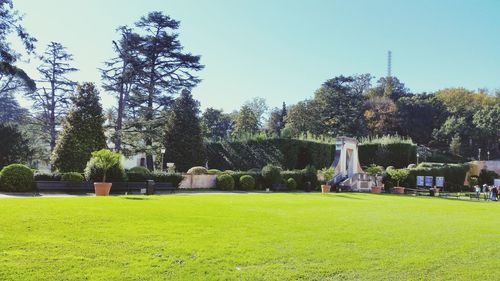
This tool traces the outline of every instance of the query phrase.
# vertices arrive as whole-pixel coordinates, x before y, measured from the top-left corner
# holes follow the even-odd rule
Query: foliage
[[[286,123],[285,124],[285,120],[287,115],[287,110],[285,102],[284,101],[281,109],[277,108],[274,108],[271,112],[269,118],[267,122],[267,128],[271,134],[278,135],[276,136],[281,136],[281,132],[284,128]]]
[[[363,170],[368,174],[373,176],[381,174],[383,171],[383,167],[375,164],[369,164],[371,165],[367,167]],[[409,165],[413,165],[415,164],[411,164]]]
[[[387,172],[394,181],[396,181],[398,187],[400,186],[400,182],[404,181],[408,176],[409,175],[409,171],[406,169],[389,169],[391,170],[387,170]]]
[[[204,137],[210,140],[219,140],[224,138],[228,136],[232,130],[233,126],[233,123],[229,115],[223,113],[223,111],[212,108],[207,108],[202,115],[201,120],[201,126]]]
[[[80,182],[84,181],[84,177],[81,173],[77,172],[66,172],[68,173],[64,173],[61,177],[61,181],[65,181]]]
[[[56,147],[52,156],[52,163],[60,172],[83,171],[93,151],[97,151],[106,147],[106,138],[104,134],[103,126],[104,120],[102,112],[102,108],[99,102],[99,94],[94,84],[90,83],[86,83],[79,86],[76,97],[72,98],[73,103],[73,107],[63,124],[63,130],[58,138]]]
[[[362,140],[358,148],[358,153],[361,164],[373,163],[377,165],[386,166],[392,165],[399,168],[407,167],[411,163],[416,163],[416,156],[417,146],[409,140],[398,137],[385,136],[380,138],[370,139],[362,139]]]
[[[297,183],[294,178],[290,178],[286,180],[286,183],[287,189],[291,190],[295,190],[297,187]]]
[[[453,191],[457,192],[466,190],[464,187],[464,182],[466,178],[466,175],[469,170],[469,165],[465,164],[442,164],[422,163],[415,168],[409,169],[409,175],[406,180],[406,186],[410,188],[416,188],[416,176],[431,176],[435,177],[440,176],[445,178],[445,185],[444,187],[445,191]]]
[[[151,172],[145,167],[139,166],[137,166],[130,169],[126,172],[127,178],[129,182],[143,182],[148,180],[151,179]]]
[[[255,187],[255,180],[252,176],[248,175],[244,175],[240,177],[239,182],[239,187],[243,190],[253,190]]]
[[[478,183],[481,185],[485,184],[489,185],[493,185],[494,181],[494,179],[500,178],[500,175],[499,175],[493,171],[485,170],[487,169],[482,169],[478,177]]]
[[[212,175],[216,175],[221,173],[221,171],[217,169],[209,169],[208,171],[207,169],[207,174]]]
[[[35,172],[34,177],[34,181],[61,181],[62,175],[59,173],[45,173]]]
[[[321,143],[317,141],[278,138],[265,138],[260,140],[254,139],[243,141],[207,143],[207,156],[209,166],[222,170],[232,169],[233,170],[246,170],[254,168],[260,168],[264,166],[269,162],[289,170],[296,169],[302,169],[308,165],[321,166],[329,166],[333,161],[335,146],[328,143]]]
[[[208,174],[208,170],[204,167],[198,166],[197,166],[190,168],[187,172],[187,174],[197,175],[201,175]]]
[[[333,177],[335,173],[335,169],[332,167],[324,167],[320,172],[321,178],[321,182],[324,184],[333,179]]]
[[[0,123],[0,169],[5,166],[15,163],[27,163],[29,152],[28,142],[19,130],[17,126],[13,125],[4,124]]]
[[[199,112],[199,102],[194,99],[189,91],[182,91],[180,97],[176,99],[172,106],[172,110],[166,124],[164,138],[164,146],[166,150],[164,163],[171,162],[175,163],[176,167],[179,171],[186,171],[191,167],[204,164],[205,160],[205,149],[198,116]]]
[[[268,106],[267,106],[265,98],[257,97],[255,97],[249,101],[245,102],[244,107],[245,107],[251,110],[257,121],[257,127],[259,128],[262,126],[263,122],[264,115],[268,112]]]
[[[200,62],[200,57],[184,51],[177,32],[181,23],[158,11],[153,11],[142,17],[135,24],[135,29],[131,29],[131,36],[139,43],[130,45],[131,56],[135,81],[135,90],[130,92],[130,100],[128,104],[128,111],[132,113],[128,117],[127,123],[131,125],[129,131],[142,140],[143,148],[146,153],[146,164],[149,169],[153,169],[153,159],[151,147],[157,146],[161,143],[168,143],[176,141],[172,137],[177,134],[176,124],[182,123],[178,111],[172,116],[162,114],[171,104],[172,96],[182,91],[189,91],[201,81],[193,72],[201,70],[205,67]],[[179,170],[186,171],[189,167],[200,164],[199,160],[204,154],[198,155],[199,149],[190,145],[201,142],[199,138],[200,134],[199,124],[195,124],[190,120],[186,120],[185,125],[191,126],[186,128],[186,133],[194,134],[193,138],[184,149],[193,150],[193,155],[187,154],[187,151],[180,151],[178,155],[174,149],[171,154],[167,153],[168,157],[173,157]],[[167,117],[167,138],[162,141],[163,132],[159,129],[164,122]],[[189,101],[183,97],[187,94],[181,94],[181,101]],[[180,106],[179,101],[172,111],[176,111],[175,107]],[[196,129],[196,132],[189,132],[189,129]],[[193,115],[192,110],[186,116]],[[183,148],[177,145],[176,148]],[[177,157],[187,157],[182,159]]]
[[[367,128],[371,136],[384,135],[394,133],[395,124],[395,116],[397,108],[395,104],[390,98],[384,97],[372,97],[365,103],[365,107],[364,116]]]
[[[277,166],[271,164],[267,164],[269,165],[264,166],[261,173],[264,180],[264,182],[267,188],[271,188],[274,184],[279,184],[282,180],[281,170],[282,169]]]
[[[2,191],[15,192],[25,192],[33,190],[34,175],[32,170],[28,167],[24,165],[20,164],[12,164],[3,168],[0,172],[0,188]]]
[[[217,189],[228,191],[234,190],[235,184],[234,180],[232,176],[228,174],[222,174],[217,176],[217,183],[216,185]]]
[[[92,158],[89,160],[85,169],[85,176],[87,180],[96,182],[99,181],[106,182],[107,179],[111,182],[116,181],[124,181],[126,178],[125,172],[120,162],[121,158],[121,154],[105,149],[103,149],[98,151],[92,152]]]
[[[259,128],[259,122],[258,118],[253,110],[248,106],[244,105],[239,112],[236,118],[234,127],[233,136],[240,136],[246,134],[253,134],[257,132]]]
[[[78,70],[70,66],[70,62],[73,60],[72,55],[67,52],[65,47],[60,43],[54,42],[50,42],[44,52],[40,57],[42,63],[37,69],[40,75],[41,79],[36,81],[40,85],[38,90],[27,94],[28,98],[33,101],[33,110],[35,113],[37,124],[43,128],[43,132],[49,133],[49,138],[50,152],[53,152],[56,145],[57,129],[60,125],[60,121],[66,113],[76,82],[71,81],[67,75]]]
[[[167,182],[171,183],[176,187],[178,187],[181,182],[184,178],[184,176],[180,173],[176,173],[158,172],[154,172],[151,174],[154,181],[157,182]]]

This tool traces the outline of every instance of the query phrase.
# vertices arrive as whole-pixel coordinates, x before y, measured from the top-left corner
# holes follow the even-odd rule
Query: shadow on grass
[[[151,198],[149,197],[129,197],[125,196],[127,197],[121,197],[122,199],[131,200],[151,200]]]

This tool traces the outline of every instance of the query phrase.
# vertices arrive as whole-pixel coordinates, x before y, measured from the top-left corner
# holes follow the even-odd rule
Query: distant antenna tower
[[[392,77],[392,72],[391,74],[392,68],[392,53],[389,49],[388,54],[387,60],[388,58],[387,65],[387,77]]]

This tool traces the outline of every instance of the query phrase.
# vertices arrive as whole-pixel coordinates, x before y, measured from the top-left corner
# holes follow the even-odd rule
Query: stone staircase
[[[359,173],[355,174],[351,177],[343,181],[340,185],[342,189],[350,191],[359,192],[371,192],[372,186],[375,186],[375,177],[369,175],[365,173]]]

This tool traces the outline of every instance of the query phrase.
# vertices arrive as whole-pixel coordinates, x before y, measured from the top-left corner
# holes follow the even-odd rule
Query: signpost
[[[425,176],[425,186],[428,187],[432,187],[433,185],[433,176]]]
[[[418,181],[416,183],[417,187],[423,187],[425,186],[424,181],[424,176],[417,176],[416,180]]]

